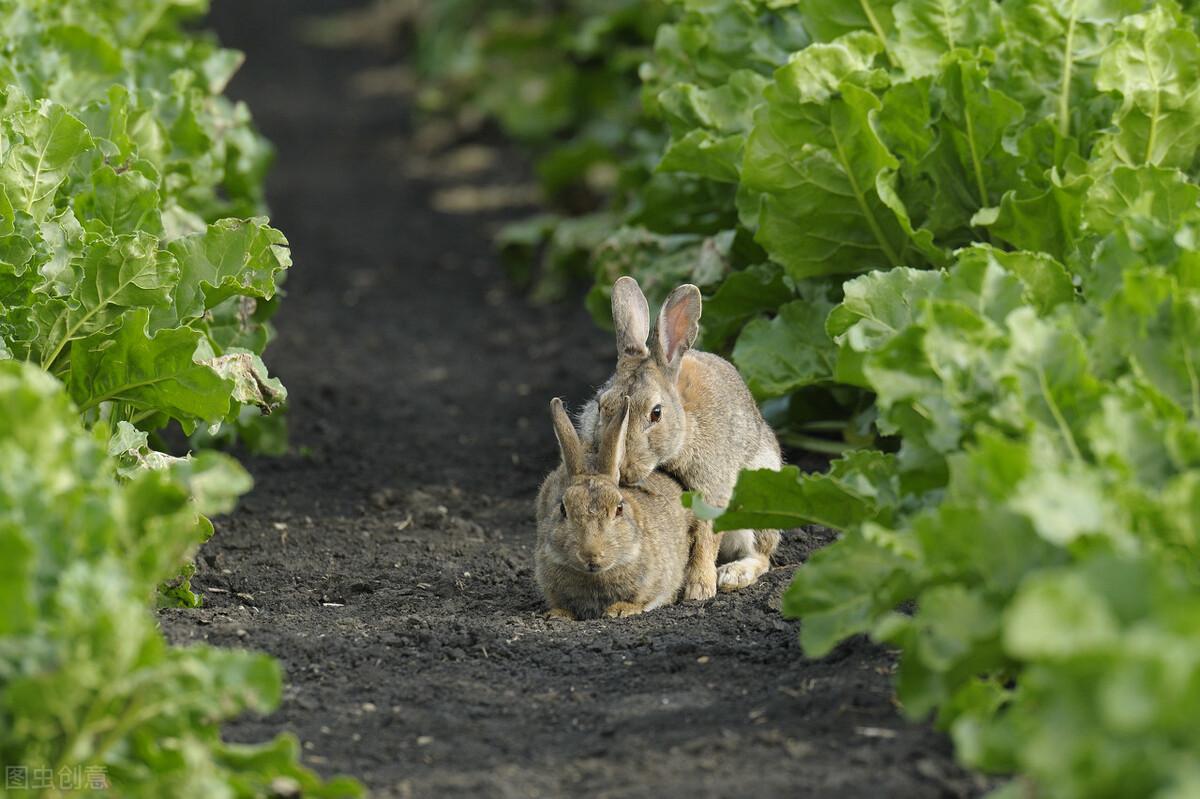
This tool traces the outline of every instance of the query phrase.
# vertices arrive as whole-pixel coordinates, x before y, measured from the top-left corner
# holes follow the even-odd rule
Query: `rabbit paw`
[[[757,558],[747,557],[720,566],[717,570],[717,586],[722,591],[730,591],[739,590],[753,584],[767,569],[766,564]]]
[[[682,597],[686,601],[701,601],[713,598],[716,594],[717,588],[717,571],[711,568],[705,573],[695,574],[688,574]]]
[[[544,619],[551,620],[573,621],[577,619],[574,614],[568,610],[561,608],[553,608],[544,614]]]
[[[605,610],[605,616],[610,618],[625,617],[640,614],[643,610],[643,606],[639,604],[627,602],[615,602]]]

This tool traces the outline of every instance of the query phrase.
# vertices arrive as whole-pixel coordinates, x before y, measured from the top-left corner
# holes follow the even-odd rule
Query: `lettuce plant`
[[[841,538],[802,567],[784,599],[784,613],[802,618],[805,652],[820,656],[849,635],[866,632],[903,650],[896,689],[906,711],[919,718],[935,710],[966,763],[983,769],[1024,775],[999,792],[1017,797],[1031,790],[1064,797],[1187,796],[1197,791],[1196,727],[1188,721],[1200,708],[1200,651],[1195,642],[1200,485],[1200,397],[1195,228],[1199,221],[1192,75],[1200,55],[1192,18],[1174,4],[1134,5],[1023,3],[961,5],[927,36],[918,36],[917,3],[896,3],[874,30],[846,30],[797,54],[777,74],[758,113],[765,139],[747,143],[744,170],[762,154],[763,178],[739,195],[757,214],[757,238],[796,281],[820,270],[873,271],[844,283],[840,304],[816,314],[830,341],[833,379],[873,392],[879,430],[901,442],[894,453],[862,451],[835,462],[829,474],[745,472],[725,513],[694,503],[723,529],[820,523],[842,530]],[[843,228],[805,224],[834,207],[832,197],[808,208],[801,197],[820,189],[845,198]],[[810,258],[815,242],[793,251],[796,236],[825,234],[825,258]],[[954,43],[927,57],[928,46],[960,30]],[[906,100],[889,110],[895,92]]]
[[[260,355],[271,333],[267,325],[282,275],[291,263],[286,240],[261,217],[261,180],[270,149],[253,130],[246,109],[220,96],[241,56],[178,30],[177,17],[202,9],[202,4],[161,1],[132,4],[12,2],[0,6],[4,45],[0,58],[0,269],[0,356],[30,361],[62,379],[86,420],[126,421],[151,432],[174,420],[186,431],[236,420],[246,406],[268,413],[286,398],[282,385],[267,377]]]
[[[241,57],[179,27],[182,20],[204,10],[203,0],[8,0],[0,3],[0,530],[0,755],[8,790],[138,797],[352,796],[362,792],[350,779],[323,781],[299,764],[299,745],[291,735],[257,746],[223,743],[219,723],[244,711],[267,713],[280,702],[281,668],[267,655],[201,646],[171,647],[158,628],[152,609],[157,602],[197,604],[186,579],[195,550],[214,530],[205,514],[228,512],[251,480],[233,460],[208,451],[180,459],[150,449],[150,434],[171,423],[210,430],[276,408],[287,395],[260,360],[281,278],[290,263],[287,241],[262,218],[261,180],[270,150],[252,128],[247,109],[220,96]]]
[[[607,288],[618,274],[635,274],[653,296],[687,279],[705,290],[704,340],[727,350],[784,433],[855,410],[843,429],[851,449],[825,473],[745,472],[727,509],[688,500],[721,529],[823,524],[840,530],[840,538],[798,570],[783,611],[801,619],[805,653],[820,657],[849,636],[865,633],[901,649],[897,697],[914,718],[936,713],[966,764],[1018,777],[998,790],[1000,796],[1109,797],[1199,794],[1200,576],[1200,284],[1198,280],[1200,61],[1196,3],[1068,0],[675,0],[642,69],[643,127],[659,130],[661,149],[638,155],[650,175],[617,195],[607,217],[622,224],[594,248],[593,314],[607,316]]]
[[[119,480],[104,437],[86,430],[62,384],[32,364],[0,362],[0,659],[0,750],[10,788],[35,787],[38,773],[50,773],[52,788],[135,797],[249,797],[302,790],[306,796],[355,796],[358,788],[346,779],[323,783],[297,764],[299,746],[290,735],[262,745],[226,744],[220,739],[219,722],[244,711],[267,713],[280,702],[280,668],[268,655],[204,646],[170,647],[150,611],[156,584],[172,576],[213,529],[203,514],[226,512],[251,483],[247,474],[229,457],[212,453],[136,471]]]

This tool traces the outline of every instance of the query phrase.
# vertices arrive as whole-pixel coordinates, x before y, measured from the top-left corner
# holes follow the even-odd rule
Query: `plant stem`
[[[1083,458],[1069,426],[1066,420],[1053,397],[1044,370],[1039,367],[1036,371],[1039,384],[1048,407],[1070,451],[1073,458],[1076,462],[1082,462]]]
[[[873,234],[892,266],[899,267],[901,263],[895,251],[884,235],[882,230],[866,202],[865,194],[859,185],[854,175],[852,166],[844,149],[835,125],[831,125],[830,129],[833,136],[839,159],[853,191],[856,200]]]
[[[989,207],[989,197],[982,169],[981,161],[976,146],[973,119],[970,111],[966,108],[964,102],[964,118],[967,130],[967,139],[980,198],[980,208]]]
[[[1143,49],[1146,61],[1147,71],[1154,83],[1154,109],[1151,117],[1144,160],[1144,164],[1151,164],[1156,143],[1158,127],[1161,111],[1161,101],[1162,97],[1161,84],[1159,77],[1151,67],[1153,62],[1151,54],[1143,41]]]
[[[1073,1],[1067,27],[1062,78],[1062,84],[1059,95],[1058,112],[1058,127],[1060,135],[1065,138],[1070,134],[1070,118],[1069,111],[1070,89],[1073,67],[1073,42],[1078,11],[1078,0]]]
[[[869,0],[860,0],[860,5],[871,27],[880,40],[884,49],[885,54],[892,67],[897,67],[899,66],[888,45],[887,39],[883,30],[870,4]]]
[[[1200,378],[1197,373],[1187,342],[1184,342],[1183,347],[1184,360],[1189,379],[1190,387],[1193,419],[1200,422]]]

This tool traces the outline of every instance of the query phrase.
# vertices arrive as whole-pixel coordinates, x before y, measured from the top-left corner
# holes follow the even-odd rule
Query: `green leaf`
[[[854,3],[839,2],[835,0],[810,0],[801,4],[805,26],[819,41],[830,42],[848,33],[856,31],[868,31],[875,34],[881,41],[888,41],[896,28],[893,17],[896,0],[866,0]]]
[[[1071,277],[1064,266],[1045,253],[1024,251],[1007,252],[987,245],[978,245],[958,252],[958,269],[964,272],[975,269],[987,271],[998,267],[1019,279],[1022,285],[1022,301],[1032,306],[1044,315],[1057,306],[1074,300],[1075,292]]]
[[[1103,597],[1077,573],[1049,571],[1033,575],[1022,586],[1005,614],[1003,639],[1006,651],[1015,657],[1027,659],[1058,659],[1103,650],[1117,642],[1118,627]]]
[[[1025,106],[1036,119],[1051,118],[1060,137],[1089,138],[1096,129],[1106,126],[1111,109],[1096,89],[1096,64],[1111,40],[1117,23],[1123,16],[1139,11],[1145,4],[1139,0],[1022,0],[1001,5],[1007,36],[1003,46],[1004,89]]]
[[[1131,267],[1119,279],[1111,296],[1101,305],[1102,317],[1095,330],[1092,345],[1092,356],[1109,371],[1133,366],[1142,378],[1195,417],[1200,411],[1200,296],[1196,291],[1182,288],[1177,279],[1160,269]],[[1190,251],[1181,255],[1184,260],[1194,257]]]
[[[833,463],[828,473],[803,473],[794,465],[778,470],[751,470],[741,472],[727,509],[715,509],[710,506],[696,507],[697,515],[715,520],[714,529],[718,531],[747,528],[788,528],[808,524],[820,524],[841,530],[869,519],[883,518],[898,502],[894,457],[877,452],[864,451],[849,453]]]
[[[967,222],[976,211],[994,206],[1018,181],[1019,158],[1002,147],[1003,139],[1024,116],[1025,111],[1019,103],[991,86],[987,67],[974,57],[960,51],[944,59],[935,85],[941,95],[941,118],[938,125],[940,135],[927,163],[938,189],[935,205],[930,214],[942,218],[937,227],[948,229]]]
[[[1200,141],[1200,128],[1196,123],[1200,115],[1200,40],[1172,6],[1159,3],[1146,12],[1123,19],[1111,45],[1104,52],[1096,73],[1096,85],[1100,90],[1118,92],[1122,104],[1113,119],[1119,130],[1107,136],[1101,147],[1110,147],[1116,158],[1125,164],[1188,168],[1194,160]]]
[[[926,346],[926,333],[921,327],[911,327],[904,330],[864,360],[863,369],[866,384],[876,391],[880,417],[876,423],[885,434],[899,434],[905,437],[903,454],[912,452],[913,445],[938,453],[949,453],[959,448],[968,423],[967,414],[975,409],[969,404],[956,402],[957,397],[943,389],[943,380]],[[969,347],[977,352],[980,338],[987,336],[987,330],[978,317],[943,303],[938,308],[946,328],[961,336],[965,331],[970,333]]]
[[[944,279],[942,273],[903,268],[876,272],[850,280],[844,286],[844,300],[830,315],[827,326],[830,335],[860,351],[876,349],[913,321],[915,314],[914,309],[921,299],[931,294]]]
[[[750,70],[736,70],[725,83],[709,90],[692,84],[678,84],[659,93],[657,100],[672,128],[683,132],[669,143],[658,166],[660,170],[692,173],[720,181],[737,182],[739,175],[745,134],[752,126],[754,110],[763,102],[763,91],[769,80]]]
[[[834,344],[825,331],[825,319],[833,304],[826,299],[814,296],[810,299],[795,300],[780,307],[776,316],[770,320],[759,318],[748,323],[739,335],[732,357],[755,397],[760,399],[786,395],[803,386],[830,381],[834,373],[835,353]]]
[[[783,271],[778,265],[768,262],[732,272],[726,277],[712,296],[705,299],[703,309],[703,335],[709,349],[717,349],[748,320],[762,313],[773,311],[794,298],[795,294],[784,279]]]
[[[667,88],[681,83],[713,88],[728,83],[733,75],[744,70],[767,76],[787,59],[788,55],[806,46],[809,38],[797,9],[787,7],[789,3],[748,3],[743,0],[717,0],[703,4],[685,3],[674,20],[665,22],[652,32],[654,55],[653,62],[638,70],[643,80],[643,98],[658,96]],[[633,3],[637,13],[644,18],[646,5]],[[649,110],[654,114],[659,111],[652,106]]]
[[[846,637],[871,630],[913,589],[908,570],[912,564],[911,559],[862,535],[851,532],[835,545],[818,551],[797,572],[792,584],[784,595],[782,605],[783,615],[801,618],[801,641],[806,657],[822,657]]]
[[[30,226],[23,229],[20,236],[13,236],[23,240],[23,244],[32,248],[32,261],[43,281],[36,286],[36,291],[42,294],[58,297],[71,294],[76,288],[80,280],[80,265],[85,253],[87,235],[71,209],[67,208],[57,215],[49,218],[35,227]],[[21,247],[22,256],[26,250]]]
[[[291,263],[287,242],[280,232],[266,225],[264,219],[239,220],[226,218],[210,225],[204,233],[191,235],[170,243],[169,249],[179,263],[180,277],[173,310],[175,318],[182,322],[201,316],[205,310],[234,295],[269,299],[274,296],[280,275]],[[163,324],[157,317],[156,324]]]
[[[1110,534],[1110,530],[1118,528],[1112,537],[1119,538],[1121,529],[1124,525],[1117,507],[1107,498],[1107,487],[1096,473],[1085,468],[1065,466],[1051,461],[1052,467],[1038,470],[1016,489],[1011,505],[1014,509],[1024,513],[1041,536],[1055,545],[1067,546],[1081,536]]]
[[[996,668],[1001,657],[999,643],[1000,619],[998,608],[985,597],[961,584],[951,583],[931,587],[921,593],[916,613],[910,618],[897,613],[885,617],[872,633],[876,639],[903,646],[906,651],[898,670],[896,683],[897,695],[907,716],[921,719],[939,705],[948,705],[956,689],[967,676]],[[952,711],[942,715],[941,722],[954,717]]]
[[[1118,470],[1132,483],[1159,489],[1172,480],[1179,462],[1172,453],[1170,445],[1171,427],[1183,419],[1166,420],[1144,393],[1123,381],[1121,394],[1109,394],[1103,398],[1101,413],[1093,418],[1087,430],[1089,445],[1099,462]],[[1187,518],[1187,513],[1175,516],[1182,520]],[[1187,478],[1180,481],[1181,486],[1187,483]]]
[[[232,385],[209,367],[194,361],[202,334],[188,328],[164,329],[151,336],[148,332],[149,312],[139,309],[126,314],[119,328],[113,334],[101,333],[73,342],[70,351],[71,368],[67,383],[72,398],[84,413],[107,401],[133,407],[140,414],[164,414],[179,421],[189,431],[199,422],[214,422],[227,415]]]
[[[743,145],[742,136],[719,137],[702,130],[692,130],[679,139],[673,140],[663,155],[658,168],[665,172],[677,172],[693,174],[721,182],[734,183],[738,182]]]
[[[148,442],[149,435],[125,420],[118,422],[115,432],[109,437],[107,447],[108,454],[116,463],[116,473],[124,479],[131,479],[144,470],[157,470],[168,469],[174,464],[182,462],[187,458],[173,456],[151,449]]]
[[[933,587],[922,594],[916,619],[920,632],[919,655],[925,663],[941,671],[946,671],[968,656],[974,643],[979,640],[986,640],[1000,631],[1000,620],[995,608],[987,603],[985,598],[961,585],[950,584]]]
[[[13,142],[4,153],[0,169],[0,184],[13,206],[39,221],[45,218],[55,202],[57,192],[77,158],[92,146],[92,140],[84,124],[60,105],[48,104],[38,110],[25,112],[9,118],[5,127]]]
[[[1032,190],[1027,193],[1014,190],[1005,194],[998,209],[988,209],[977,214],[972,222],[985,226],[993,236],[1019,249],[1044,252],[1061,261],[1066,261],[1074,253],[1079,237],[1084,199],[1091,182],[1089,176],[1063,177],[1051,174],[1048,188],[1038,191]]]
[[[944,278],[940,273],[901,268],[872,273],[849,281],[844,285],[844,301],[830,312],[826,325],[827,334],[841,347],[837,362],[837,380],[866,387],[868,381],[862,371],[862,356],[880,348],[913,322],[916,307],[922,298],[929,295]]]
[[[788,65],[778,71],[746,145],[739,202],[744,212],[758,227],[756,238],[796,281],[814,275],[855,273],[883,266],[900,266],[907,254],[906,236],[895,214],[876,192],[877,179],[900,165],[881,140],[869,120],[882,106],[870,89],[886,79],[871,66],[880,43],[870,35],[852,35],[832,44],[814,45],[795,55]]]
[[[996,12],[994,5],[987,0],[902,0],[896,3],[893,10],[899,41],[895,49],[897,59],[909,75],[915,76],[933,74],[945,54],[960,48],[973,49],[981,44],[993,42]]]
[[[1097,409],[1101,386],[1090,372],[1086,350],[1078,333],[1065,323],[1039,320],[1031,309],[1022,308],[1012,313],[1007,320],[1012,343],[1001,370],[1020,400],[1020,408],[997,408],[993,413],[1002,419],[1011,414],[1011,422],[1023,426],[1032,418],[1055,434],[1065,453],[1078,462],[1084,455],[1079,445],[1080,423]]]
[[[169,467],[172,476],[185,486],[200,513],[211,515],[227,513],[232,510],[238,497],[248,492],[254,486],[251,477],[241,466],[214,452],[202,452],[193,457],[174,461]]]
[[[123,313],[132,308],[146,308],[167,305],[179,280],[179,267],[169,253],[157,250],[157,241],[149,234],[139,233],[92,242],[83,260],[80,279],[67,302],[51,304],[42,323],[44,327],[42,365],[48,369],[72,342],[109,327]]]
[[[1098,176],[1088,190],[1085,204],[1084,217],[1089,228],[1099,234],[1107,234],[1135,220],[1151,221],[1174,231],[1185,217],[1196,210],[1200,195],[1200,187],[1190,182],[1185,174],[1175,169],[1164,169],[1154,166],[1131,167],[1119,166]]]
[[[135,169],[126,169],[120,172],[107,165],[102,165],[92,176],[92,186],[90,191],[79,194],[75,201],[75,211],[82,220],[94,219],[103,224],[108,231],[117,235],[143,232],[162,237],[164,231],[160,211],[159,187],[155,180]]]
[[[28,621],[35,613],[33,585],[34,548],[22,526],[11,521],[0,521],[0,593],[0,634],[11,636],[26,630]]]

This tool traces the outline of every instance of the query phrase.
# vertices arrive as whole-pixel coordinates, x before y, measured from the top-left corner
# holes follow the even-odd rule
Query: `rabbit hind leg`
[[[722,591],[732,591],[741,589],[753,584],[770,566],[770,556],[759,551],[756,545],[756,531],[743,529],[724,532],[721,542],[721,564],[717,569],[717,588]]]
[[[770,568],[771,558],[780,540],[780,533],[776,530],[754,530],[742,529],[723,533],[720,546],[719,566],[717,572],[717,588],[722,591],[738,590],[750,586]],[[773,436],[764,425],[764,437],[755,457],[747,468],[780,470],[782,464],[778,446]]]

